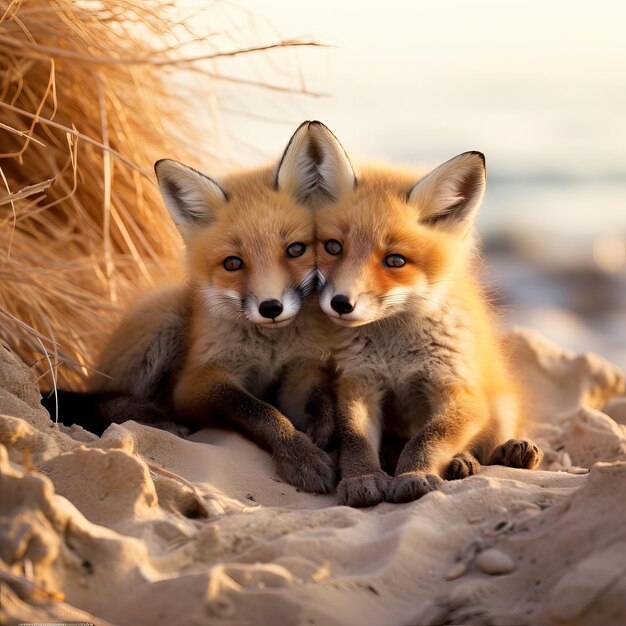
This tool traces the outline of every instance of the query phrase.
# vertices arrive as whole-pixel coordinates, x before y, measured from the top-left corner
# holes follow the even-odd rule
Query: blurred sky
[[[240,0],[225,7],[239,41],[270,42],[278,37],[310,39],[333,46],[325,49],[276,52],[225,60],[218,67],[226,73],[322,92],[329,96],[315,98],[237,89],[225,82],[219,96],[223,129],[239,141],[224,141],[224,163],[255,164],[280,153],[297,124],[304,119],[320,119],[334,131],[354,159],[370,158],[418,164],[437,164],[461,152],[476,149],[486,153],[489,172],[489,188],[479,226],[485,234],[507,231],[554,241],[554,250],[569,254],[577,244],[590,249],[593,238],[626,233],[626,3],[615,1],[594,2],[461,0],[425,1],[291,0]],[[234,43],[226,40],[220,44],[225,50]]]

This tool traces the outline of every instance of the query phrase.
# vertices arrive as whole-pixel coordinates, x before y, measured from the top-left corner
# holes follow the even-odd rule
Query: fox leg
[[[356,507],[372,506],[385,500],[386,490],[392,478],[381,469],[379,454],[381,431],[380,418],[381,394],[379,390],[364,390],[358,383],[351,381],[340,381],[337,392],[337,427],[339,442],[339,466],[341,479],[337,489],[340,504]]]
[[[476,467],[477,461],[467,452],[457,453],[467,449],[472,440],[482,429],[487,418],[485,403],[470,390],[452,388],[443,391],[435,414],[428,422],[406,445],[399,459],[394,479],[388,494],[388,502],[408,502],[419,498],[429,492],[440,488],[442,484],[441,476],[449,470],[453,476],[460,477],[467,471]]]
[[[216,367],[205,366],[183,372],[174,390],[175,414],[185,424],[200,427],[209,425],[212,415],[223,425],[232,427],[271,453],[278,473],[287,482],[304,490],[322,493],[332,492],[335,485],[335,469],[329,456],[319,448],[304,434],[296,430],[290,420],[273,406],[255,397],[240,386],[227,372]]]
[[[283,373],[281,385],[276,398],[276,405],[282,413],[288,416],[296,428],[310,436],[314,443],[323,449],[331,448],[335,438],[336,423],[333,379],[329,371],[317,361],[308,363],[298,362],[289,362]]]
[[[486,465],[501,465],[518,468],[533,469],[540,463],[543,457],[543,451],[532,441],[520,438],[522,433],[520,428],[521,416],[517,404],[513,404],[509,398],[500,396],[500,410],[497,414],[497,418],[482,438],[481,447],[481,457]]]

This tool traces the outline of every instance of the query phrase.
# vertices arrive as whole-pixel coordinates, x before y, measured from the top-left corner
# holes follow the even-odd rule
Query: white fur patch
[[[425,311],[437,310],[443,303],[437,299],[438,290],[430,290],[423,279],[419,282],[411,287],[400,287],[390,290],[383,298],[375,297],[368,293],[352,294],[352,300],[355,304],[353,309],[350,313],[340,314],[333,309],[331,303],[334,293],[333,287],[330,283],[322,285],[319,291],[320,309],[339,325],[364,325],[396,314],[409,307]]]
[[[335,294],[332,284],[326,283],[319,293],[319,301],[321,310],[336,323],[340,325],[353,326],[366,324],[374,320],[377,311],[371,298],[366,294],[359,295],[357,299],[352,312],[341,314],[341,315],[332,308],[331,301]]]
[[[216,182],[202,174],[184,165],[172,160],[161,160],[155,165],[160,192],[173,220],[177,226],[193,223],[210,221],[216,207],[227,200],[225,193]]]
[[[292,289],[287,289],[283,295],[283,311],[276,321],[281,321],[281,319],[294,317],[299,313],[302,303],[301,297]]]
[[[259,307],[260,301],[255,295],[250,295],[245,298],[244,311],[245,317],[251,322],[263,326],[270,327],[291,322],[299,312],[303,301],[295,289],[289,288],[284,291],[280,300],[283,307],[281,314],[272,320],[261,315],[259,311]]]
[[[333,311],[330,303],[332,296],[332,289],[324,282],[319,290],[319,300],[320,306],[324,313],[331,317],[337,317],[337,313]]]
[[[240,294],[233,290],[220,290],[209,286],[201,287],[202,301],[210,317],[232,319],[241,319],[243,313]]]

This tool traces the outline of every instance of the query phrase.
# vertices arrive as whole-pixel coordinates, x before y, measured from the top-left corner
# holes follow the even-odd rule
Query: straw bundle
[[[160,0],[108,0],[104,2],[73,0],[0,1],[0,287],[0,338],[42,373],[56,371],[60,382],[77,386],[128,296],[175,272],[179,240],[164,212],[152,174],[152,162],[165,155],[193,164],[210,158],[196,139],[201,136],[207,144],[214,130],[206,121],[198,128],[182,98],[172,94],[170,79],[173,73],[192,72],[207,101],[217,78],[206,61],[251,50],[217,51],[208,37],[197,37],[182,21],[173,3]],[[268,47],[303,45],[299,42],[280,42]]]

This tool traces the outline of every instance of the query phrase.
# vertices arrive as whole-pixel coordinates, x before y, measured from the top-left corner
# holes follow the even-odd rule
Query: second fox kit
[[[335,189],[341,163],[333,161],[334,153],[325,154],[317,148],[328,129],[316,122],[305,122],[294,134],[278,166],[227,176],[220,184],[197,171],[171,160],[158,161],[155,167],[162,196],[186,243],[189,284],[154,293],[133,310],[110,340],[97,368],[110,378],[95,378],[91,390],[153,399],[170,406],[178,421],[198,427],[219,423],[235,428],[272,453],[278,473],[287,481],[308,491],[329,492],[335,487],[335,469],[323,449],[334,433],[334,411],[328,367],[328,355],[321,340],[333,326],[309,295],[314,289],[316,277],[312,210],[331,199],[327,189]]]
[[[397,169],[376,167],[364,168],[356,175],[341,145],[333,137],[325,147],[342,163],[336,201],[316,211],[317,261],[320,282],[319,293],[321,309],[341,328],[333,341],[333,356],[338,368],[337,401],[341,481],[337,489],[342,503],[363,507],[385,500],[393,502],[410,501],[439,486],[443,477],[453,480],[480,471],[479,462],[533,468],[541,459],[541,451],[531,442],[517,439],[521,432],[519,399],[499,342],[489,306],[474,273],[476,243],[473,228],[485,189],[485,160],[479,152],[462,153],[423,177]],[[383,440],[401,445],[389,465],[396,470],[393,479],[382,470],[379,458]]]

